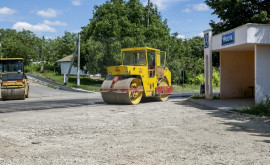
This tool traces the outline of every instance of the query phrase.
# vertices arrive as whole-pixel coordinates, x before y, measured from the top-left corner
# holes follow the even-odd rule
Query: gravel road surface
[[[0,164],[36,164],[58,164],[182,164],[270,164],[270,123],[269,118],[262,118],[225,111],[212,110],[189,102],[183,97],[173,97],[166,102],[143,102],[136,106],[120,105],[108,105],[103,102],[99,93],[83,93],[62,91],[53,89],[31,82],[30,98],[24,101],[0,101],[0,138]]]

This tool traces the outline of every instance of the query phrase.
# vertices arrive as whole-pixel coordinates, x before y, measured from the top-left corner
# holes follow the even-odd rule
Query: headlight
[[[124,73],[127,75],[130,73],[127,71]]]
[[[109,71],[109,75],[112,75],[111,71],[110,73]]]

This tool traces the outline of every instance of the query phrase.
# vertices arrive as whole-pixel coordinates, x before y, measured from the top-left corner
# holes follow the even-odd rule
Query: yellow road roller
[[[103,99],[105,103],[112,104],[137,104],[141,102],[142,97],[150,97],[156,100],[162,101],[166,101],[172,92],[171,79],[171,73],[166,66],[166,52],[157,49],[146,47],[138,47],[136,48],[127,48],[121,49],[121,58],[122,64],[118,66],[111,66],[107,67],[107,73],[106,78],[103,83],[100,90]]]
[[[23,100],[29,96],[29,83],[26,76],[24,72],[23,62],[23,58],[2,58],[0,61],[1,87],[1,92],[2,100],[16,100],[18,99]]]

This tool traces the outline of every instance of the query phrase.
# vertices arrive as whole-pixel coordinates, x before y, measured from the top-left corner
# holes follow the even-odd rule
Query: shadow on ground
[[[9,101],[5,101],[5,104],[0,104],[0,113],[4,113],[22,111],[29,111],[42,110],[55,109],[62,108],[77,107],[91,105],[95,105],[106,104],[102,101],[99,100],[101,99],[64,99],[66,100],[61,100],[39,101],[23,102],[13,103],[15,102],[9,103]]]
[[[237,112],[222,110],[216,110],[196,104],[191,102],[187,100],[183,100],[181,101],[173,101],[175,104],[184,106],[197,108],[199,110],[209,111],[208,112],[207,114],[213,117],[216,117],[225,119],[223,123],[221,123],[229,126],[231,127],[227,130],[229,131],[240,132],[246,132],[252,135],[253,136],[259,136],[264,137],[267,139],[261,141],[261,142],[270,143],[270,118],[268,117],[261,117],[253,115],[246,114],[242,114]]]

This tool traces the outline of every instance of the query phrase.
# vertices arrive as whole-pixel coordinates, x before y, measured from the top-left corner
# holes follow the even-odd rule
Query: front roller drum
[[[104,101],[109,104],[130,104],[132,105],[137,104],[141,101],[142,97],[142,91],[131,90],[134,89],[142,88],[140,80],[136,78],[122,78],[117,81],[114,88],[111,88],[112,86],[113,85],[111,80],[105,80],[105,81],[102,86],[103,89],[111,89],[110,91],[106,92],[102,92],[102,96]]]
[[[1,90],[2,100],[24,100],[25,98],[25,89],[23,88],[8,89],[4,89],[2,88]]]

